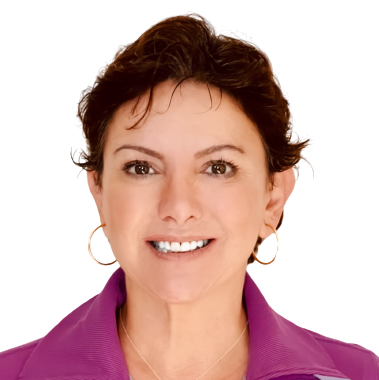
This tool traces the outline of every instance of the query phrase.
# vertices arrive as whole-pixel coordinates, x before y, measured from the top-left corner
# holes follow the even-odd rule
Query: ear
[[[265,223],[269,224],[276,229],[284,209],[285,203],[286,203],[294,188],[295,184],[295,176],[292,167],[282,172],[276,172],[274,175],[274,184],[273,188],[270,192],[270,198],[265,210],[264,215],[264,221],[261,227],[259,236],[264,239],[271,235],[273,232],[271,228],[265,225]]]
[[[87,180],[90,191],[95,201],[99,214],[101,222],[101,224],[105,223],[103,213],[103,194],[100,188],[96,183],[97,174],[95,170],[91,171],[87,171]]]

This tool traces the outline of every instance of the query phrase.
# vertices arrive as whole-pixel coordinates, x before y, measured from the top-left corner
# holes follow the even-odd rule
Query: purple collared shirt
[[[118,268],[108,281],[102,292],[80,306],[68,315],[43,338],[0,353],[0,380],[130,380],[129,374],[117,333],[116,315],[118,308],[126,301],[125,275],[122,269]],[[335,380],[339,379],[362,380],[379,380],[379,357],[369,350],[356,344],[347,343],[330,338],[300,327],[279,315],[270,307],[255,283],[246,271],[243,294],[249,322],[250,344],[246,380]]]

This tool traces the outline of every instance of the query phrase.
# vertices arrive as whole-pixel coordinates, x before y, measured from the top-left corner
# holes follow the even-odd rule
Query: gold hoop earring
[[[272,263],[275,259],[278,251],[279,245],[279,238],[277,233],[275,229],[270,225],[265,223],[265,225],[271,228],[275,234],[276,235],[277,243],[277,250],[275,256],[273,260],[267,263],[261,262],[255,255],[253,251],[252,254],[255,260],[256,260],[260,263],[264,265],[267,265]]]
[[[106,224],[104,223],[97,227],[90,235],[88,243],[88,250],[90,254],[90,255],[93,259],[94,260],[98,263],[102,265],[110,265],[114,264],[117,260],[114,261],[110,263],[102,263],[97,260],[93,255],[91,251],[91,246],[90,248],[91,243],[91,239],[96,230],[100,228],[100,227],[104,227]]]

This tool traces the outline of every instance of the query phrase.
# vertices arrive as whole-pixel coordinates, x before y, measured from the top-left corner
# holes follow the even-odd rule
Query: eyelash
[[[129,162],[124,165],[123,169],[126,173],[126,174],[134,176],[138,178],[146,178],[144,177],[151,175],[155,175],[153,174],[141,174],[129,173],[128,170],[132,167],[136,165],[144,165],[150,167],[148,168],[152,168],[152,166],[146,161],[135,160],[130,162]],[[228,174],[232,173],[235,174],[239,168],[232,160],[228,161],[222,158],[213,162],[212,160],[207,163],[208,165],[206,169],[207,169],[213,165],[217,165],[222,164],[229,166],[231,168],[231,172],[227,173]],[[225,178],[226,174],[204,173],[211,177],[218,177],[222,176]]]

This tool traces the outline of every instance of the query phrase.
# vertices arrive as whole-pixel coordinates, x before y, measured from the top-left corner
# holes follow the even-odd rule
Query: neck
[[[215,363],[238,339],[246,326],[247,316],[242,302],[244,278],[227,284],[193,302],[170,304],[163,302],[126,279],[127,298],[122,310],[122,318],[127,332],[136,347],[162,380],[167,380],[180,378],[184,380],[194,380]],[[200,380],[219,378],[237,379],[241,380],[247,369],[249,345],[249,325],[235,346],[212,368]],[[129,372],[135,380],[157,378],[132,345],[124,332],[121,322],[119,320],[119,335]]]

